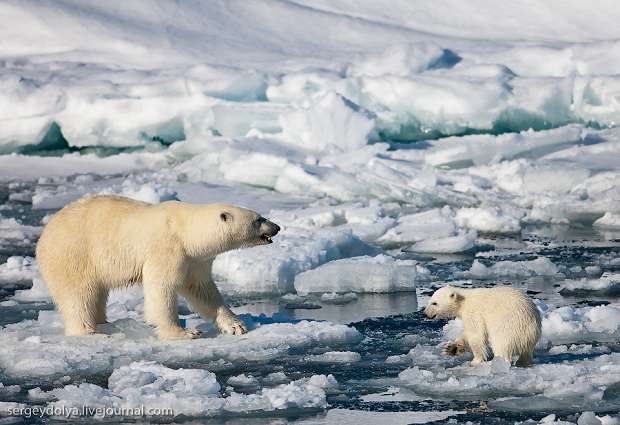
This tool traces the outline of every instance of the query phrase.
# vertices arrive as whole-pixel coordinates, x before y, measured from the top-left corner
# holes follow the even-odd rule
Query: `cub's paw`
[[[240,335],[244,334],[248,332],[246,327],[244,323],[237,317],[231,313],[223,314],[218,316],[216,321],[217,325],[222,332],[234,335]]]
[[[200,338],[201,332],[197,330],[193,329],[186,329],[179,327],[169,327],[163,328],[159,327],[157,332],[160,340],[174,340],[193,339]]]
[[[449,356],[456,356],[457,354],[458,349],[458,345],[454,342],[448,342],[442,349],[442,354]]]

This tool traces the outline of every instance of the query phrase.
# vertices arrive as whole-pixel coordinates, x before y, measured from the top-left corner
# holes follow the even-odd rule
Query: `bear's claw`
[[[458,351],[458,347],[456,343],[452,342],[449,342],[444,346],[442,350],[442,354],[449,356],[456,356]]]
[[[461,343],[456,341],[451,341],[446,344],[442,349],[442,353],[445,355],[450,356],[458,356],[468,352],[466,344]]]
[[[160,329],[158,331],[159,339],[164,340],[173,340],[194,339],[198,338],[202,335],[201,331],[194,329],[185,329],[180,327],[176,328],[172,328]]]
[[[222,317],[218,317],[217,324],[221,331],[224,333],[235,335],[240,335],[244,334],[248,332],[246,327],[244,323],[240,319],[233,315],[225,315]]]

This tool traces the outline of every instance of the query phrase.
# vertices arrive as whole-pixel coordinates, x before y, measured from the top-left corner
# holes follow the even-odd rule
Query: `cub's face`
[[[217,218],[223,237],[229,244],[228,248],[231,249],[263,245],[272,243],[272,237],[276,235],[280,230],[279,226],[253,211],[246,209],[233,206],[222,205]]]
[[[435,319],[452,318],[456,316],[460,303],[464,297],[452,286],[446,286],[437,290],[432,296],[425,310],[425,313],[428,318]]]

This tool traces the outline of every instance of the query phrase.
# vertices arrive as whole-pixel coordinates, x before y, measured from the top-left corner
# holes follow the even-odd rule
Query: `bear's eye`
[[[220,214],[220,217],[221,221],[226,222],[233,219],[231,214],[227,212],[224,212]]]
[[[432,302],[431,305],[433,306],[437,306],[437,302]]]

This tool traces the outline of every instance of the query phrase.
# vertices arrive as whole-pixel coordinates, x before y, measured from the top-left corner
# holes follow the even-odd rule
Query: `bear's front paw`
[[[245,325],[239,318],[235,316],[231,313],[218,316],[217,321],[216,321],[219,328],[222,332],[234,335],[241,335],[247,333],[247,329]]]
[[[457,356],[459,351],[459,347],[457,343],[455,342],[449,342],[443,347],[442,352],[443,354],[449,356]]]
[[[186,329],[179,327],[159,327],[158,330],[158,336],[160,340],[172,340],[193,339],[200,338],[201,332],[194,329]]]

